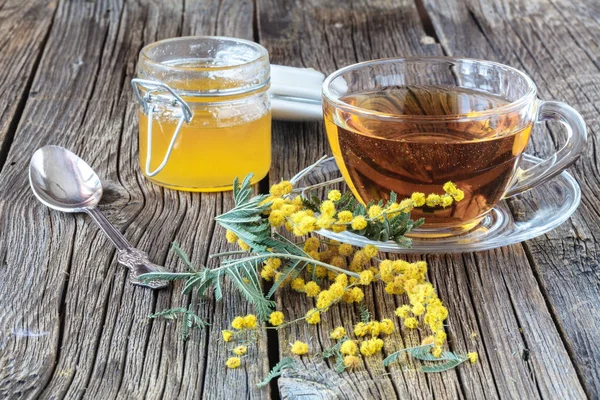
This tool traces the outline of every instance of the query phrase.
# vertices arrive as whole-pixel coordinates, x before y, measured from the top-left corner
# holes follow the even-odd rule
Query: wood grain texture
[[[599,125],[600,74],[597,49],[600,38],[600,8],[596,2],[538,1],[533,3],[518,1],[502,3],[470,1],[446,1],[442,3],[427,1],[427,8],[442,44],[449,54],[492,59],[517,67],[532,76],[538,87],[540,98],[561,100],[573,106],[581,112],[590,130],[588,147],[578,163],[570,169],[581,186],[583,195],[582,204],[571,219],[554,231],[525,243],[524,247],[531,262],[547,303],[559,328],[587,394],[594,399],[600,396],[600,344],[596,341],[600,311],[600,279],[598,258],[599,250],[597,229],[600,219],[596,198],[600,185],[598,177],[598,141]],[[561,130],[552,125],[547,133],[542,129],[534,133],[532,151],[541,156],[548,156],[562,140]],[[518,201],[511,205],[518,210]]]
[[[7,154],[19,121],[20,115],[24,106],[33,77],[49,32],[58,1],[31,1],[24,4],[22,1],[6,0],[0,6],[0,69],[2,73],[0,80],[0,172],[5,162]]]
[[[512,246],[505,249],[462,256],[428,257],[431,278],[450,310],[448,330],[451,348],[460,353],[477,349],[481,357],[480,363],[437,375],[426,375],[412,371],[410,366],[398,365],[385,369],[381,366],[382,356],[365,359],[364,365],[356,371],[337,375],[328,364],[315,357],[301,359],[305,369],[299,374],[290,372],[278,382],[283,397],[292,398],[301,394],[317,392],[323,386],[341,398],[519,398],[585,398],[584,393],[559,332],[556,327],[522,246]],[[303,2],[260,0],[259,4],[260,40],[269,50],[273,61],[277,63],[315,68],[327,73],[347,64],[377,58],[423,54],[438,55],[444,51],[423,29],[416,4],[410,1],[332,2],[307,1]],[[301,166],[308,165],[329,150],[321,124],[313,123],[295,124],[279,123],[274,125],[274,144],[285,150],[276,154],[270,176],[272,182],[291,175]],[[303,325],[281,331],[280,336],[280,351],[282,356],[289,355],[289,343],[297,339],[308,341],[314,353],[333,344],[328,331],[341,324],[348,330],[356,322],[356,312],[343,305],[330,311],[325,321],[316,327]],[[377,318],[392,316],[394,308],[407,300],[400,298],[392,300],[377,286],[367,297],[366,303]],[[302,315],[311,307],[302,296],[286,292],[279,300],[281,309],[288,315]],[[397,349],[420,341],[413,332],[402,331],[386,343],[383,357]],[[524,362],[521,356],[526,349],[532,356]]]
[[[221,303],[201,303],[197,312],[213,326],[203,331],[195,331],[187,342],[181,341],[180,326],[146,318],[150,313],[175,306],[187,306],[193,299],[180,297],[181,286],[155,293],[128,284],[125,270],[116,263],[115,250],[86,216],[54,213],[37,202],[28,188],[26,172],[29,158],[36,148],[48,143],[66,146],[84,158],[99,174],[106,188],[102,209],[138,248],[148,251],[152,260],[172,270],[186,269],[168,250],[173,239],[179,242],[197,265],[206,262],[207,254],[225,248],[223,232],[214,228],[213,216],[233,206],[230,194],[194,194],[164,190],[143,180],[137,162],[137,111],[129,84],[140,48],[146,43],[183,34],[216,34],[252,38],[252,1],[215,1],[158,2],[112,1],[61,1],[8,158],[16,163],[5,169],[0,177],[0,301],[2,306],[0,347],[0,397],[5,398],[204,398],[269,398],[269,388],[257,389],[255,385],[268,371],[265,337],[249,350],[251,361],[236,371],[227,371],[223,365],[229,353],[220,340],[220,330],[236,315],[250,311],[245,300],[228,283],[224,288],[230,295]]]

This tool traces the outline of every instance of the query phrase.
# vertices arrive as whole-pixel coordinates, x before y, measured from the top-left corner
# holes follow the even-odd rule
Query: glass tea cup
[[[425,224],[410,236],[437,237],[460,234],[473,229],[500,200],[521,193],[554,177],[574,162],[582,152],[587,139],[586,126],[580,114],[565,103],[538,100],[536,86],[528,76],[516,69],[498,63],[480,60],[444,57],[415,57],[369,61],[349,66],[332,73],[323,83],[323,105],[326,130],[333,154],[344,179],[355,196],[364,203],[389,199],[390,193],[395,192],[399,199],[410,197],[413,192],[444,195],[444,185],[451,180],[464,194],[464,199],[447,207],[426,205],[411,211],[412,219],[425,218]],[[519,164],[535,123],[554,119],[564,124],[567,131],[567,143],[550,158],[528,169],[520,169]]]

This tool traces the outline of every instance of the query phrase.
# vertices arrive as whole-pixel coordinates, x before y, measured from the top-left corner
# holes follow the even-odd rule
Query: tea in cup
[[[513,68],[493,62],[445,57],[421,57],[370,61],[346,67],[330,75],[323,84],[323,106],[327,135],[337,164],[346,182],[356,197],[364,203],[389,199],[390,193],[395,192],[401,200],[415,192],[444,194],[443,185],[450,180],[464,193],[464,199],[447,207],[423,207],[410,212],[413,219],[424,217],[425,223],[413,236],[447,236],[463,233],[475,227],[500,200],[522,192],[555,176],[575,161],[583,150],[586,140],[586,128],[582,117],[567,104],[552,101],[544,102],[537,99],[535,84],[527,75]],[[567,143],[551,158],[527,170],[520,170],[519,164],[535,123],[553,118],[564,123],[568,131]]]

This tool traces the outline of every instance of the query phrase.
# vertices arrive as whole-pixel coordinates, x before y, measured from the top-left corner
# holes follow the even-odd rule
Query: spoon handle
[[[167,272],[166,269],[149,261],[148,254],[133,247],[127,240],[120,231],[113,226],[100,211],[97,207],[85,209],[85,211],[94,220],[118,250],[117,261],[129,269],[129,278],[130,282],[136,285],[157,289],[167,287],[169,281],[161,280],[141,281],[137,278],[142,274],[152,272]]]

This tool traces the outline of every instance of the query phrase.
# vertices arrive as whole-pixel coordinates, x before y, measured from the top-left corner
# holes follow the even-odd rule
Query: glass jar
[[[139,152],[141,169],[147,178],[158,185],[177,190],[209,192],[231,190],[234,178],[243,179],[248,173],[253,173],[252,183],[259,181],[269,172],[271,158],[271,112],[268,92],[270,73],[268,54],[265,48],[255,43],[241,39],[221,37],[183,37],[159,41],[144,47],[140,52],[136,78],[131,81],[140,106],[139,114]]]

